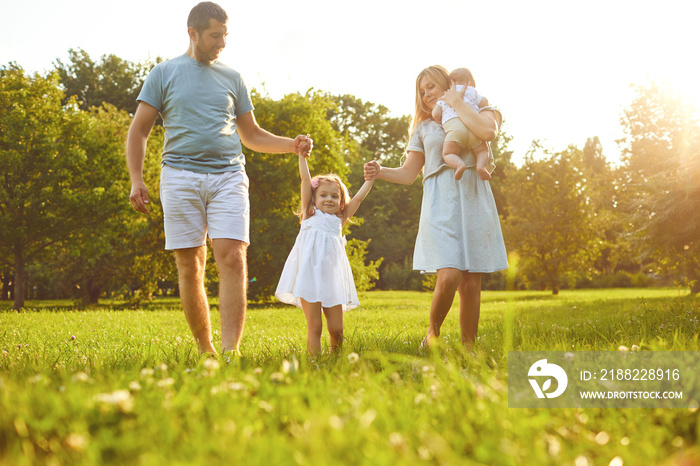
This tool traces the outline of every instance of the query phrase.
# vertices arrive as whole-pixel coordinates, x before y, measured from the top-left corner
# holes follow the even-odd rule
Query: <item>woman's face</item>
[[[419,83],[419,88],[421,99],[425,106],[430,110],[432,110],[436,104],[438,99],[444,94],[444,90],[440,89],[428,76],[424,76]]]

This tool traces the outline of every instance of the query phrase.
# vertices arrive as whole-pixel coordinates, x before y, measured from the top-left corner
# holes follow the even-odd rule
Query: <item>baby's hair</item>
[[[466,68],[457,68],[450,73],[449,76],[451,80],[459,84],[467,84],[471,83],[472,87],[476,87],[475,81],[472,74],[470,70]]]
[[[337,215],[338,215],[342,218],[343,222],[347,219],[345,215],[345,210],[351,199],[349,191],[343,182],[336,174],[330,173],[323,175],[318,175],[312,178],[311,183],[312,194],[306,206],[302,205],[298,214],[300,218],[300,222],[304,217],[308,218],[314,215],[316,191],[322,181],[336,183],[339,188],[340,196],[340,207]]]

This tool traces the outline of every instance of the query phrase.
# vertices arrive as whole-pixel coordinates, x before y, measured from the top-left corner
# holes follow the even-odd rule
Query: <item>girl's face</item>
[[[436,104],[438,99],[444,94],[444,90],[440,89],[428,76],[424,76],[419,83],[419,88],[421,99],[425,106],[430,110],[434,108]]]
[[[335,182],[322,180],[319,184],[315,191],[315,201],[314,203],[316,208],[321,211],[328,214],[337,214],[340,208],[340,200],[341,198],[339,186]]]

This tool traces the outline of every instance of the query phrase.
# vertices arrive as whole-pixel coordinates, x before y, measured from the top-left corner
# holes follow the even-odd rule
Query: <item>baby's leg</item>
[[[330,351],[333,352],[340,350],[343,342],[343,313],[341,304],[330,308],[323,308],[323,311],[326,317],[326,321],[330,337]]]
[[[479,175],[482,180],[490,180],[492,175],[488,172],[487,167],[489,160],[489,153],[487,144],[483,142],[473,149],[476,159],[476,169]]]
[[[455,169],[455,179],[460,180],[466,168],[464,161],[457,155],[462,152],[462,148],[456,142],[448,141],[443,144],[443,159],[447,165],[454,169]]]
[[[307,321],[307,349],[313,355],[321,353],[321,336],[323,327],[321,302],[309,303],[302,299],[301,300],[302,307]]]

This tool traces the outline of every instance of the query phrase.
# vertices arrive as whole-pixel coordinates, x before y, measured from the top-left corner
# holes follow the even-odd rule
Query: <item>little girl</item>
[[[300,307],[304,312],[308,326],[307,347],[311,354],[321,353],[322,313],[325,314],[330,339],[331,351],[338,349],[343,343],[343,312],[360,305],[350,266],[345,249],[345,239],[342,235],[342,226],[353,216],[373,185],[374,180],[366,181],[351,200],[348,190],[337,175],[331,174],[311,178],[305,156],[299,155],[299,169],[301,180],[301,209],[299,214],[301,222],[300,231],[284,266],[275,295],[280,301]]]

